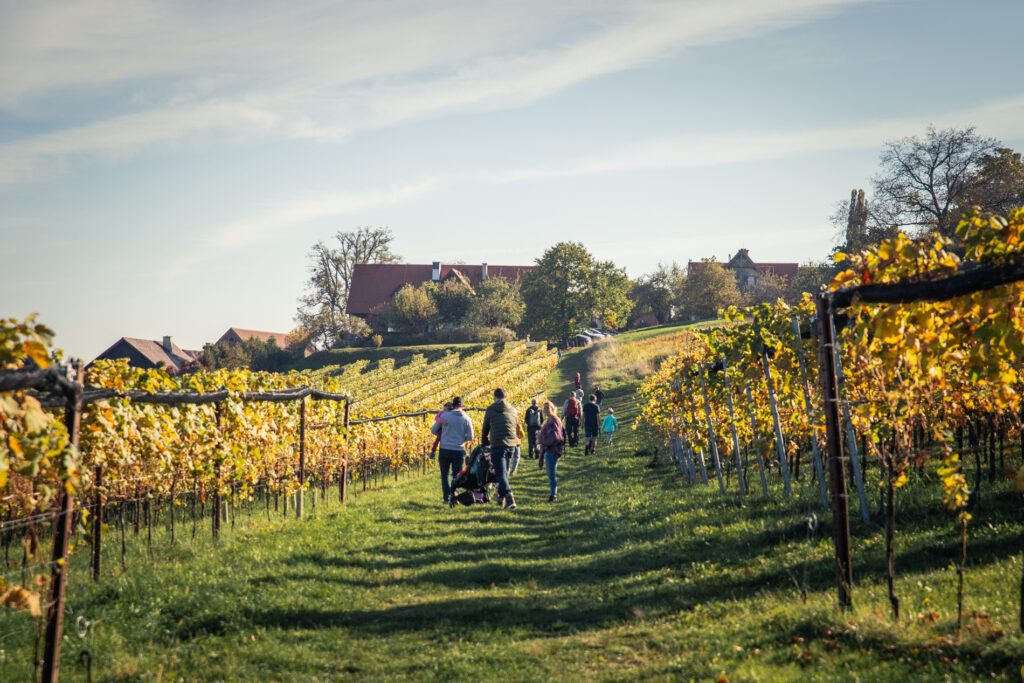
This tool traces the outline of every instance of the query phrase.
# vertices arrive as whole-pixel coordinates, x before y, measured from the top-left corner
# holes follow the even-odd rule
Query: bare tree
[[[322,241],[314,245],[309,252],[310,265],[306,291],[300,299],[295,321],[309,333],[311,341],[321,348],[329,348],[346,336],[362,334],[368,329],[363,321],[350,317],[345,313],[351,286],[354,267],[356,263],[389,263],[400,262],[401,258],[392,252],[390,246],[394,236],[389,228],[362,226],[353,231],[339,231],[334,235],[338,245],[333,248]]]
[[[952,236],[960,217],[961,198],[970,180],[979,170],[982,159],[996,148],[997,140],[977,136],[974,128],[937,130],[930,125],[924,138],[908,137],[886,143],[880,156],[881,172],[873,178],[874,192],[869,219],[876,225],[916,228],[920,232],[938,232],[946,236]]]

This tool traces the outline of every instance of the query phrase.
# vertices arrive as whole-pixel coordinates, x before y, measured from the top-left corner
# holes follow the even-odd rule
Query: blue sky
[[[1024,59],[1018,46],[1024,1],[682,0],[678,2],[253,2],[0,2],[0,317],[39,313],[69,354],[90,359],[122,336],[157,338],[170,333],[185,348],[198,348],[231,326],[280,331],[291,329],[312,243],[361,225],[390,226],[397,250],[408,262],[529,263],[557,241],[576,240],[637,276],[665,261],[727,256],[745,246],[756,261],[823,259],[833,244],[832,210],[855,187],[868,188],[883,142],[936,127],[976,125],[980,133],[1024,151]]]

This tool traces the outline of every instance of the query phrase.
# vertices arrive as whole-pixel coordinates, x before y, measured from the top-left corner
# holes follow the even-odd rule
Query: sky
[[[199,349],[231,327],[288,332],[306,283],[310,246],[362,225],[391,228],[394,250],[408,262],[530,264],[558,241],[577,241],[637,277],[665,262],[727,257],[743,247],[761,262],[822,260],[830,253],[837,231],[828,219],[853,187],[869,189],[883,143],[938,127],[968,127],[1024,151],[1024,55],[1018,47],[1024,0],[860,0],[496,1],[368,0],[364,1],[66,2],[0,0],[0,318],[33,314],[56,331],[55,345],[88,361],[123,336],[157,339],[170,334],[181,347]]]

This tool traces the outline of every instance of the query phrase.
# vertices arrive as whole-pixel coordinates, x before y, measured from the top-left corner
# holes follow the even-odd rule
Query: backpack
[[[528,425],[532,427],[540,426],[540,419],[539,421],[540,412],[539,410],[535,410],[530,413],[528,419]]]
[[[580,413],[578,400],[574,397],[569,399],[568,404],[566,410],[566,416],[573,417],[579,417]]]

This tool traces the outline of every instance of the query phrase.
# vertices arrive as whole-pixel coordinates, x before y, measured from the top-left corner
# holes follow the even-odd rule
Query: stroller
[[[479,444],[471,453],[466,465],[453,479],[451,489],[450,507],[454,508],[456,504],[469,505],[489,502],[491,485],[497,481],[491,460],[489,448]],[[462,493],[456,492],[462,488]]]

